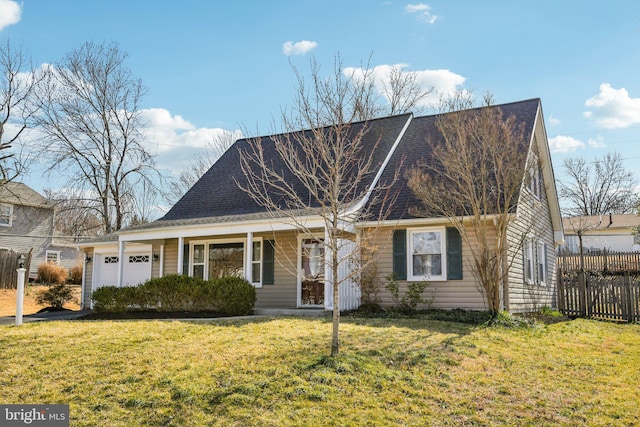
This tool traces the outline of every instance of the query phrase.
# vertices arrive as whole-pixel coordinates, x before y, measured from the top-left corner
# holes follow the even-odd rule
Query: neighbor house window
[[[51,251],[47,250],[45,255],[46,259],[46,263],[50,263],[59,264],[60,260],[60,251]]]
[[[7,204],[0,204],[0,226],[4,226],[8,227],[12,225],[13,205]]]
[[[446,266],[445,227],[440,228],[425,228],[408,230],[408,247],[409,251],[408,262],[408,280],[446,280]]]
[[[523,249],[523,261],[524,277],[526,282],[530,284],[534,282],[533,278],[534,274],[533,244],[533,239],[529,239],[525,241]]]

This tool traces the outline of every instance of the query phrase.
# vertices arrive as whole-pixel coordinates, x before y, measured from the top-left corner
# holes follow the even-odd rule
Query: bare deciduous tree
[[[585,215],[605,215],[610,213],[619,214],[632,213],[637,210],[640,199],[638,195],[638,181],[634,174],[625,168],[621,156],[617,153],[609,153],[591,163],[580,157],[564,159],[563,166],[569,180],[559,182],[559,196],[569,204],[564,213],[574,216]]]
[[[408,184],[424,206],[413,213],[425,217],[444,216],[456,227],[471,253],[471,267],[486,297],[490,312],[494,315],[500,311],[502,285],[509,272],[507,229],[511,216],[514,212],[523,179],[527,152],[522,129],[513,116],[505,117],[499,107],[492,107],[492,98],[486,95],[482,105],[491,108],[468,109],[474,105],[470,97],[461,94],[448,101],[446,107],[451,112],[437,116],[436,127],[443,138],[427,140],[431,151],[431,160],[410,171]]]
[[[0,181],[6,182],[14,179],[22,173],[26,165],[26,159],[10,151],[27,129],[30,117],[34,114],[35,110],[30,100],[36,86],[41,78],[39,73],[34,70],[25,52],[20,48],[14,48],[8,39],[0,46]]]
[[[125,64],[127,56],[116,44],[96,44],[88,42],[71,52],[61,61],[49,69],[46,82],[38,92],[38,100],[41,111],[37,118],[37,125],[44,135],[40,149],[47,151],[52,160],[48,171],[64,172],[68,179],[67,186],[77,192],[93,198],[98,202],[98,213],[106,233],[118,230],[126,224],[127,216],[131,214],[127,209],[127,198],[133,197],[130,189],[145,183],[152,186],[151,174],[156,174],[153,158],[143,144],[143,137],[141,133],[140,103],[146,91],[139,79],[135,78]]]
[[[417,113],[422,111],[421,103],[433,92],[433,88],[424,89],[417,80],[417,74],[409,71],[403,71],[402,67],[394,64],[391,68],[388,81],[382,81],[382,91],[389,104],[389,115],[400,114],[411,111]]]
[[[241,132],[224,131],[215,135],[212,141],[207,143],[203,152],[194,157],[190,165],[167,183],[167,187],[163,194],[164,199],[171,204],[175,204],[203,175],[241,135]]]
[[[381,183],[373,190],[368,186],[379,167],[374,158],[379,139],[368,134],[369,127],[366,121],[378,110],[373,82],[368,74],[356,82],[344,73],[339,56],[334,64],[334,72],[327,78],[323,77],[316,62],[312,60],[310,85],[296,70],[298,87],[291,116],[283,112],[282,123],[286,133],[263,139],[248,139],[246,148],[240,151],[241,166],[248,183],[243,189],[259,204],[271,212],[273,216],[287,219],[294,223],[299,233],[310,236],[316,241],[324,241],[326,253],[328,280],[333,290],[333,321],[331,345],[331,356],[339,353],[340,291],[341,284],[358,276],[364,265],[353,264],[347,277],[339,276],[340,265],[345,262],[352,262],[357,256],[354,243],[355,237],[353,224],[363,218],[371,219],[367,207],[378,203],[386,207],[391,199],[388,189],[392,183]],[[302,217],[320,217],[324,225],[322,230],[310,228]],[[383,219],[385,208],[377,212],[377,219]]]
[[[96,200],[91,198],[86,198],[81,194],[67,190],[52,190],[48,189],[44,191],[45,197],[49,200],[55,211],[54,220],[54,231],[56,235],[61,236],[69,237],[71,241],[75,242],[84,237],[91,237],[98,236],[103,230],[103,225],[98,216],[99,211],[96,205]]]

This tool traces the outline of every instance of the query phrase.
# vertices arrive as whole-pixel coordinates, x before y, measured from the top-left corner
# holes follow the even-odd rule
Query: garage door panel
[[[123,269],[123,286],[135,286],[148,280],[151,276],[151,256],[150,252],[127,252],[125,255],[125,263]],[[118,266],[119,257],[117,253],[107,253],[105,254],[95,254],[94,279],[93,290],[105,286],[117,286]]]

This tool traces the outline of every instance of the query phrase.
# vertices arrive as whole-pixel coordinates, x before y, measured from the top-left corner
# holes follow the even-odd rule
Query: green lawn
[[[161,425],[281,426],[448,425],[640,425],[640,325],[626,325],[580,320],[527,329],[490,328],[447,322],[418,320],[344,319],[341,326],[342,352],[337,359],[328,358],[331,324],[325,319],[260,319],[207,324],[154,321],[104,321],[50,322],[0,327],[0,403],[70,403],[71,426],[112,426]]]

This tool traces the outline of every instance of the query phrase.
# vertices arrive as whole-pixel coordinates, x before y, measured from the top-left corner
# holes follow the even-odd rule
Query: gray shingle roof
[[[395,185],[395,189],[398,193],[398,197],[386,219],[393,220],[416,218],[409,213],[409,207],[421,205],[407,184],[406,172],[421,162],[430,162],[431,157],[430,146],[426,141],[430,140],[437,144],[442,140],[442,136],[437,129],[436,125],[437,115],[431,115],[414,118],[394,154],[385,172],[381,178],[381,182],[391,182],[391,176],[402,164],[402,170],[398,180]],[[500,108],[504,118],[514,115],[517,122],[524,125],[524,134],[523,149],[528,149],[528,143],[534,130],[535,121],[540,100],[536,98],[512,103],[498,105],[483,108]],[[522,169],[524,175],[524,163]]]
[[[10,181],[11,182],[0,182],[0,202],[16,205],[28,206],[42,208],[53,208],[44,197],[23,183]]]
[[[263,206],[257,204],[242,190],[237,186],[245,184],[246,180],[240,168],[240,158],[239,151],[248,148],[248,140],[240,139],[230,148],[171,209],[164,217],[154,222],[126,229],[131,231],[183,226],[238,222],[271,218]],[[387,219],[393,220],[413,218],[409,211],[409,207],[419,205],[419,202],[408,187],[404,173],[421,161],[429,161],[430,157],[428,139],[437,140],[442,138],[435,126],[437,115],[413,118],[380,180],[382,184],[392,182],[393,173],[402,165],[402,171],[395,185],[398,197]],[[375,146],[374,164],[381,165],[411,114],[402,114],[368,121],[352,125],[356,131],[359,126],[370,126],[363,143],[372,150]],[[494,106],[488,108],[501,108],[504,116],[514,115],[519,123],[523,123],[525,136],[524,147],[531,137],[540,100],[536,98],[528,100]],[[276,163],[280,162],[274,148],[273,137],[260,137],[267,157]],[[300,185],[300,193],[304,194],[305,189]],[[296,133],[286,134],[295,137]],[[362,184],[368,185],[371,181]]]
[[[246,150],[249,143],[247,139],[240,139],[232,146],[171,209],[159,222],[205,218],[227,217],[229,216],[240,217],[251,214],[266,213],[265,208],[259,205],[248,196],[237,184],[246,185],[246,179],[240,168],[240,150]],[[404,114],[352,124],[353,133],[365,125],[369,128],[363,139],[363,145],[366,149],[373,150],[373,163],[377,170],[384,160],[411,114]],[[273,137],[261,137],[260,141],[265,151],[265,157],[272,160],[276,168],[282,164],[282,170],[286,169],[275,151]],[[302,185],[297,183],[299,194],[303,197],[306,190]],[[363,186],[368,186],[375,176],[368,176],[368,182],[363,182]],[[296,133],[288,134],[295,138]]]

